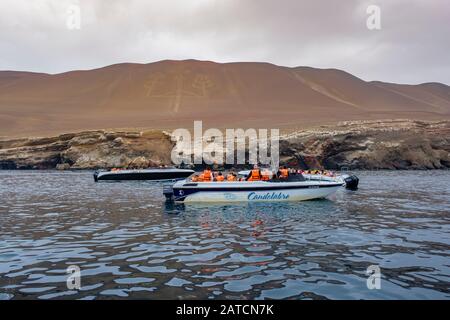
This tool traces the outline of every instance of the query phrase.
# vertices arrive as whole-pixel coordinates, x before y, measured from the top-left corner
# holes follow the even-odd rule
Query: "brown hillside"
[[[8,71],[0,71],[0,135],[9,136],[40,135],[90,129],[143,127],[148,128],[163,128],[192,127],[192,120],[203,120],[207,127],[276,127],[285,128],[347,120],[406,118],[426,120],[450,118],[450,86],[438,83],[430,83],[418,85],[404,85],[379,82],[366,82],[343,71],[331,69],[317,69],[305,67],[290,68],[264,63],[222,63],[188,60],[184,61],[163,61],[147,64],[119,64],[87,71],[75,71],[54,75]]]

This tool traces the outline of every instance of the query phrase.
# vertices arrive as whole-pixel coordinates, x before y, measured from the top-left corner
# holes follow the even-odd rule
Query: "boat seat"
[[[300,174],[291,174],[289,175],[287,180],[276,178],[274,178],[268,181],[272,182],[291,182],[306,181],[306,180],[303,176],[303,175],[299,173]]]

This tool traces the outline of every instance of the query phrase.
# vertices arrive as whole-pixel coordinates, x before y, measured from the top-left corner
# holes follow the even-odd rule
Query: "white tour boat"
[[[342,182],[331,181],[305,180],[300,174],[298,177],[287,181],[244,181],[202,182],[193,182],[188,179],[182,180],[177,182],[173,185],[168,185],[164,186],[164,193],[167,198],[179,202],[239,202],[284,201],[298,201],[324,198],[332,194],[344,185]]]

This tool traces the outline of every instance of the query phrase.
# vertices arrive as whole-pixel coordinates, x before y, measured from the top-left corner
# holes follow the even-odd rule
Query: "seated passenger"
[[[209,167],[208,167],[204,170],[203,175],[203,180],[204,182],[208,182],[213,181],[213,176],[211,171]]]
[[[289,176],[289,170],[284,166],[280,168],[279,173],[279,178],[285,180],[287,180]]]
[[[225,181],[224,180],[224,177],[221,172],[219,172],[216,178],[216,181],[221,182]]]
[[[257,165],[255,164],[253,169],[252,169],[250,174],[247,180],[250,181],[257,181],[261,180],[261,172]]]
[[[192,182],[198,182],[199,180],[199,179],[198,175],[194,175],[191,179]]]
[[[236,175],[234,173],[230,172],[231,173],[228,173],[227,177],[227,181],[236,181]]]
[[[264,169],[261,173],[261,180],[264,181],[269,181],[272,177],[272,172],[266,169]]]

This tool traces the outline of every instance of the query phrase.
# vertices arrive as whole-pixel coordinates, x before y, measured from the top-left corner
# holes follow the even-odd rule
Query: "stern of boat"
[[[163,193],[167,201],[172,201],[173,199],[174,192],[173,191],[173,184],[170,184],[168,183],[163,185]]]

